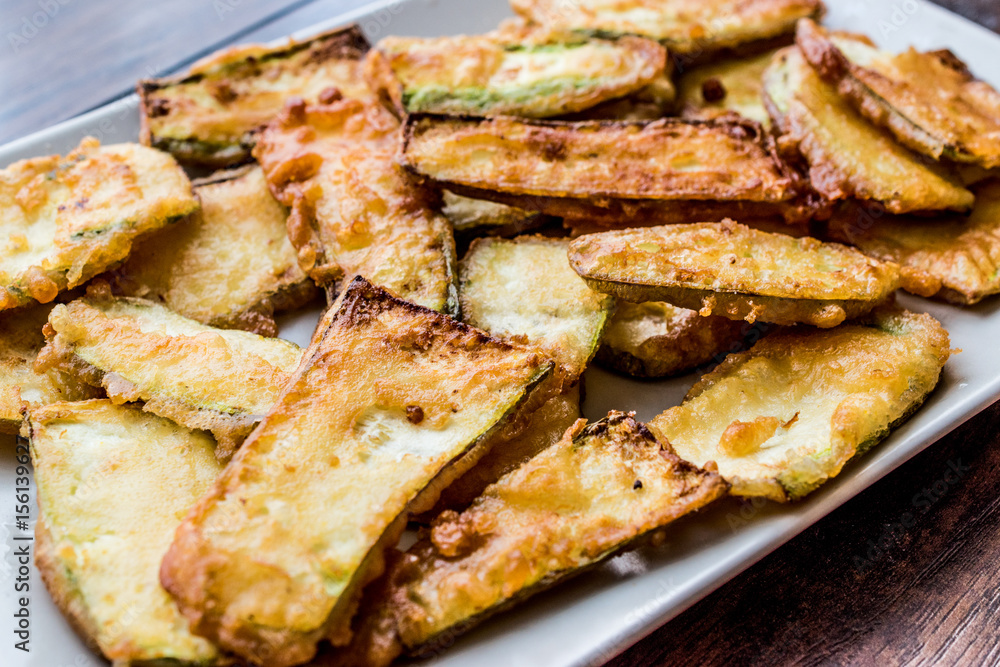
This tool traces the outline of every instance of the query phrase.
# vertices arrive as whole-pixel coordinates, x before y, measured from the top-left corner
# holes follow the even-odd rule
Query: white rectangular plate
[[[1000,397],[1000,350],[992,338],[1000,328],[1000,303],[996,297],[974,308],[962,309],[906,296],[900,299],[910,309],[929,312],[945,324],[959,353],[949,361],[940,386],[917,414],[862,460],[849,465],[839,477],[797,505],[765,504],[746,522],[732,521],[742,507],[730,499],[677,524],[662,547],[627,554],[485,623],[434,658],[432,665],[520,665],[558,666],[601,664],[718,587],[986,407]],[[74,634],[53,604],[32,565],[28,594],[15,592],[19,566],[14,550],[25,543],[14,538],[31,534],[14,526],[14,441],[0,442],[0,624],[0,664],[81,667],[103,664]],[[1000,37],[927,2],[916,0],[831,0],[826,25],[868,34],[881,46],[892,50],[950,48],[979,76],[1000,88],[1000,71],[994,55],[1000,51]],[[374,41],[389,34],[431,36],[485,31],[510,14],[505,0],[408,0],[377,3],[295,34],[300,37],[356,20]],[[137,100],[133,96],[0,148],[0,166],[22,158],[70,150],[82,136],[94,135],[106,143],[138,140]],[[611,409],[633,410],[646,420],[679,402],[695,378],[691,376],[660,382],[634,382],[593,368],[587,373],[585,415],[595,420]],[[18,596],[30,596],[30,654],[13,649],[14,611]],[[281,335],[303,345],[308,342],[317,313],[305,313],[283,320]],[[33,517],[37,515],[35,493],[31,489]]]

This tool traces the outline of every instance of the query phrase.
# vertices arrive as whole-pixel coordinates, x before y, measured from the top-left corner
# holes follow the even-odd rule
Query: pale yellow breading
[[[101,391],[75,378],[72,374],[53,369],[37,374],[33,369],[37,355],[45,343],[43,329],[52,305],[39,305],[31,307],[7,312],[0,316],[0,433],[18,434],[22,421],[21,407],[22,401],[31,407],[38,407],[61,401],[75,401],[101,396]]]
[[[93,276],[120,263],[128,256],[134,240],[196,210],[199,206],[187,177],[171,155],[136,144],[120,144],[101,147],[96,139],[87,138],[65,157],[55,155],[18,161],[0,171],[0,311],[36,302],[50,303],[59,292],[82,284]]]
[[[602,338],[600,347],[595,357],[596,363],[635,377],[661,377],[679,374],[721,357],[740,344],[749,325],[722,317],[702,317],[695,311],[677,307],[665,302],[628,303],[620,302]]]
[[[289,98],[298,97],[311,104],[337,97],[368,98],[372,95],[364,80],[364,56],[370,46],[356,24],[316,36],[303,42],[290,41],[278,47],[250,44],[228,48],[210,55],[194,64],[188,73],[172,78],[141,81],[138,86],[142,116],[141,142],[169,151],[182,161],[218,167],[249,161],[254,141],[253,132],[276,116]]]
[[[874,260],[854,249],[808,237],[801,238],[760,231],[727,220],[720,223],[696,223],[604,232],[579,237],[570,244],[569,262],[592,288],[631,302],[664,301],[708,315],[785,324],[804,323],[830,328],[849,318],[860,316],[888,299],[899,285],[898,266]]]
[[[294,103],[262,131],[254,151],[276,198],[291,209],[288,225],[288,237],[298,253],[299,265],[319,284],[326,285],[360,275],[404,299],[438,311],[454,312],[457,306],[453,270],[455,255],[453,232],[447,219],[438,212],[437,194],[414,183],[396,161],[399,139],[399,122],[378,103],[346,100],[331,105],[309,106]]]
[[[863,117],[842,98],[832,84],[823,81],[804,59],[799,48],[792,47],[780,52],[764,75],[766,102],[784,144],[796,147],[809,165],[809,177],[814,188],[831,200],[849,198],[877,201],[891,212],[900,213],[917,211],[966,210],[972,206],[974,197],[949,170],[910,151]]]
[[[936,160],[944,159],[991,168],[1000,167],[1000,93],[987,83],[975,78],[964,63],[949,51],[920,52],[911,47],[903,53],[894,54],[879,50],[865,40],[829,33],[811,20],[799,23],[796,39],[806,58],[821,77],[835,85],[840,94],[866,118],[889,131],[899,142]]]
[[[673,55],[690,60],[702,60],[722,50],[737,50],[765,41],[779,39],[792,33],[799,18],[819,17],[825,8],[820,0],[510,0],[513,9],[526,19],[556,30],[565,30],[601,36],[639,35],[661,41]]]
[[[595,353],[614,306],[614,300],[609,296],[593,291],[570,267],[566,259],[568,240],[535,236],[521,236],[511,240],[488,238],[475,240],[460,265],[460,302],[463,321],[498,336],[519,337],[559,362],[571,385],[580,376]]]
[[[144,400],[144,409],[192,428],[211,430],[219,441],[219,458],[226,458],[273,405],[301,359],[302,351],[294,343],[236,330],[216,329],[183,317],[153,302],[133,298],[95,296],[56,306],[49,316],[48,346],[39,354],[37,369],[55,368],[77,374],[80,379],[105,389],[114,402]]]
[[[316,287],[298,265],[295,250],[287,239],[286,225],[287,211],[271,196],[260,167],[218,174],[203,182],[195,182],[195,191],[202,204],[200,211],[136,244],[127,262],[109,276],[117,293],[158,301],[177,313],[194,320],[217,327],[246,329],[267,336],[278,335],[273,313],[302,306],[315,295]]]
[[[213,453],[214,442],[209,435],[189,430],[130,406],[119,406],[105,399],[72,403],[63,402],[32,410],[29,417],[31,454],[38,491],[39,518],[36,527],[36,563],[55,602],[83,638],[117,666],[165,664],[190,666],[221,664],[219,651],[208,641],[191,633],[172,599],[160,585],[158,575],[161,559],[186,511],[209,489],[222,469]]]
[[[665,441],[660,441],[630,415],[612,411],[606,418],[589,425],[582,419],[559,440],[492,485],[463,512],[445,511],[434,521],[430,535],[410,548],[387,575],[388,581],[376,612],[390,617],[388,623],[366,629],[389,637],[358,637],[355,646],[367,651],[363,664],[385,666],[400,649],[415,655],[449,645],[459,635],[483,619],[646,540],[661,539],[668,524],[726,494],[727,486],[717,473],[703,470],[678,458]]]
[[[830,221],[829,234],[836,240],[853,245],[866,254],[882,261],[899,263],[902,288],[920,296],[941,298],[956,304],[971,305],[992,294],[1000,293],[1000,180],[990,180],[975,186],[976,202],[970,215],[939,218],[880,216],[876,218],[862,208],[846,206]]]
[[[735,113],[760,123],[766,128],[770,126],[770,117],[764,105],[762,75],[777,51],[768,50],[758,55],[742,58],[735,57],[684,71],[678,79],[678,104],[682,117],[696,119],[710,119]]]
[[[899,310],[883,310],[866,321],[824,330],[795,327],[767,336],[748,351],[731,355],[690,390],[683,403],[662,413],[649,424],[651,430],[674,447],[679,456],[700,466],[715,460],[720,473],[732,484],[733,495],[767,497],[779,501],[798,499],[841,471],[844,464],[885,437],[893,426],[915,411],[935,386],[950,352],[949,335],[932,316]]]
[[[340,646],[350,640],[350,624],[361,588],[380,572],[383,552],[396,543],[410,513],[428,510],[443,487],[473,465],[495,442],[520,409],[530,410],[553,394],[545,382],[553,364],[534,351],[496,340],[447,316],[398,299],[359,277],[354,280],[322,319],[303,362],[276,405],[236,455],[211,492],[204,497],[179,528],[161,569],[161,579],[197,632],[257,664],[280,667],[308,662],[323,637]]]
[[[654,81],[665,68],[666,52],[658,43],[630,36],[616,41],[548,38],[544,35],[513,35],[495,32],[484,35],[427,38],[387,37],[368,56],[367,72],[375,87],[386,97],[400,113],[424,112],[482,116],[507,115],[541,118],[581,111],[606,101],[634,93]]]

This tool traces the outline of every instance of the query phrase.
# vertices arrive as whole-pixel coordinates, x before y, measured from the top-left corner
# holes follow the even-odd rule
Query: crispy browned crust
[[[274,198],[290,208],[287,236],[298,253],[299,266],[321,287],[359,274],[402,297],[443,312],[457,313],[457,290],[455,286],[455,246],[450,224],[437,210],[438,194],[413,182],[394,160],[398,122],[377,103],[347,99],[328,105],[308,106],[292,103],[262,131],[253,153],[261,163]]]
[[[797,28],[796,42],[809,62],[821,77],[837,86],[838,91],[864,116],[877,125],[888,129],[897,141],[915,151],[937,160],[946,159],[993,168],[1000,166],[1000,143],[994,138],[1000,131],[1000,113],[994,108],[986,112],[989,103],[983,105],[982,94],[986,89],[994,106],[1000,98],[994,90],[973,77],[967,66],[950,51],[942,50],[918,55],[936,60],[938,71],[947,71],[957,79],[949,84],[959,88],[951,94],[960,101],[969,100],[969,105],[965,109],[976,116],[974,120],[952,117],[956,110],[942,107],[942,97],[933,97],[941,80],[934,80],[937,73],[926,70],[929,85],[936,89],[925,95],[915,79],[897,81],[875,70],[852,63],[830,38],[828,33],[813,21],[801,20]],[[892,96],[905,98],[913,107],[923,106],[929,125],[923,128],[915,118],[892,106]]]
[[[383,103],[401,119],[408,113],[423,112],[485,116],[505,115],[536,118],[553,117],[580,112],[606,102],[633,94],[662,77],[666,64],[666,50],[655,41],[626,35],[616,40],[566,40],[563,34],[552,35],[543,31],[526,30],[514,33],[496,32],[484,35],[435,38],[388,38],[369,51],[365,64],[366,79]],[[506,90],[494,88],[491,79],[500,69],[505,55],[513,49],[552,48],[571,48],[575,46],[613,49],[616,56],[612,61],[618,69],[610,72],[588,64],[592,72],[576,72],[576,85],[551,90],[544,87],[545,81],[529,83]],[[508,85],[517,73],[505,72],[504,86]],[[549,78],[548,84],[571,75],[564,73]],[[467,76],[470,70],[476,72],[477,79]],[[531,65],[524,65],[521,71],[531,71]],[[463,74],[454,78],[456,71]]]
[[[577,383],[562,394],[552,397],[542,405],[532,410],[522,410],[524,427],[495,446],[470,469],[444,489],[438,501],[432,510],[418,519],[428,522],[446,509],[461,510],[467,507],[485,488],[559,440],[562,436],[581,416],[581,384]]]
[[[846,202],[835,214],[828,225],[827,236],[833,240],[852,245],[871,257],[900,264],[901,288],[911,293],[960,305],[972,305],[1000,291],[1000,180],[987,180],[975,186],[976,204],[969,217],[954,215],[936,218],[880,215],[874,218],[860,203]]]
[[[35,372],[55,371],[96,388],[103,388],[110,399],[119,404],[144,399],[143,410],[170,419],[191,429],[209,430],[218,442],[216,453],[220,460],[227,460],[259,421],[260,416],[243,411],[231,413],[171,397],[157,392],[155,387],[139,387],[115,372],[108,372],[87,362],[76,353],[76,345],[64,336],[51,323],[45,326],[46,344],[35,361]],[[158,337],[147,338],[130,330],[118,327],[114,333],[130,344],[155,349],[164,342]],[[110,297],[108,293],[94,289],[88,297],[98,303]],[[198,352],[198,344],[192,337],[188,337],[192,352]],[[281,378],[288,377],[284,372],[272,366],[271,371]],[[59,316],[70,320],[75,316],[63,314]],[[72,309],[81,304],[71,303],[67,308]],[[135,303],[149,303],[134,298]],[[257,363],[267,364],[262,358]]]
[[[795,239],[787,235],[759,231],[726,220],[721,223],[704,223],[607,232],[579,237],[570,244],[569,262],[593,289],[636,303],[663,301],[707,315],[784,324],[805,323],[828,328],[862,314],[889,298],[898,285],[898,267],[894,264],[884,264],[839,244],[824,244],[810,237]],[[759,273],[758,262],[764,262],[770,270],[766,276]]]
[[[355,651],[370,651],[363,660],[351,655],[342,664],[384,665],[400,648],[414,656],[429,656],[481,621],[520,602],[534,594],[593,567],[618,553],[663,539],[663,531],[670,522],[723,496],[729,487],[716,472],[701,469],[680,459],[630,414],[611,412],[604,420],[588,425],[581,419],[564,434],[563,439],[493,485],[464,512],[444,511],[435,521],[430,532],[398,561],[364,604],[372,621],[359,628],[360,635],[349,648]],[[607,489],[597,490],[581,478],[573,490],[587,498],[591,492],[601,495],[568,518],[557,498],[549,508],[540,488],[547,476],[573,475],[576,456],[585,456],[588,464],[605,465]],[[643,475],[648,492],[662,494],[662,503],[634,523],[617,504],[631,502],[614,494],[643,493],[644,484],[635,475]],[[573,547],[559,541],[566,530],[574,533]],[[644,501],[636,497],[633,502],[644,507]],[[591,455],[588,446],[601,448]],[[673,498],[674,486],[683,487]],[[586,516],[591,512],[604,520]]]
[[[808,163],[808,174],[813,187],[831,201],[852,198],[875,200],[893,213],[969,210],[974,198],[949,169],[924,159],[901,146],[881,130],[873,126],[840,97],[833,86],[816,76],[799,49],[794,47],[779,52],[764,74],[765,88],[764,102],[781,137],[778,142],[790,153],[796,153]]]
[[[815,207],[799,177],[778,155],[773,140],[753,121],[735,119],[689,120],[666,118],[653,121],[548,121],[505,118],[484,119],[411,113],[404,124],[401,162],[415,176],[466,196],[491,200],[564,218],[583,219],[610,226],[625,225],[638,221],[664,224],[687,221],[695,214],[709,218],[727,213],[761,218],[778,213],[790,221],[812,218]],[[700,147],[712,169],[675,168],[670,161],[699,160],[688,156]],[[479,162],[473,164],[461,150],[470,144],[469,151],[494,151],[488,170]],[[650,160],[660,160],[659,174],[650,172]],[[607,164],[615,165],[616,178],[607,178]]]
[[[145,249],[149,247],[156,248],[161,235],[154,234],[136,247],[131,258],[120,267],[95,278],[107,282],[115,295],[140,297],[164,302],[175,311],[208,325],[226,329],[240,329],[268,337],[277,337],[279,331],[274,314],[298,309],[316,300],[320,291],[309,278],[300,271],[295,261],[278,276],[268,269],[268,275],[273,277],[272,289],[259,291],[255,294],[256,300],[245,304],[243,308],[231,308],[226,314],[207,317],[201,312],[188,312],[166,298],[165,292],[150,286],[141,274],[135,276],[134,261],[143,262],[149,259]],[[245,177],[255,169],[257,165],[244,165],[236,168],[219,170],[205,177],[192,180],[196,195],[201,187],[234,181]],[[190,217],[177,224],[189,224],[193,222]],[[246,262],[253,262],[253,257],[246,256]],[[165,229],[161,234],[173,233]],[[172,260],[176,264],[178,259],[174,256]],[[194,213],[195,218],[203,213]]]
[[[140,140],[143,144],[156,147],[171,153],[181,162],[216,168],[232,166],[250,161],[254,141],[251,131],[256,128],[245,128],[246,134],[235,144],[213,146],[200,142],[196,136],[183,140],[175,140],[154,136],[150,128],[149,120],[153,111],[152,95],[157,91],[177,84],[198,82],[205,78],[207,72],[199,70],[159,79],[146,79],[138,81],[136,88],[139,99],[140,123]],[[321,43],[320,53],[329,60],[346,59],[360,60],[370,48],[370,44],[357,24],[352,24],[344,27],[337,28],[300,42],[293,42],[285,46],[268,50],[263,56],[257,54],[256,58],[262,60],[286,57]],[[280,108],[274,110],[276,115]]]
[[[513,0],[511,4],[515,12],[526,20],[556,29],[612,38],[624,34],[637,34],[662,41],[678,64],[689,66],[710,61],[719,56],[739,56],[786,44],[798,18],[809,17],[819,20],[826,10],[820,0],[747,0],[735,3],[660,1],[665,12],[674,12],[673,23],[664,33],[654,19],[649,24],[615,25],[595,16],[587,2],[560,3],[554,0]],[[708,10],[700,15],[696,11],[701,9]]]
[[[2,170],[0,178],[5,209],[2,221],[12,247],[37,245],[36,263],[29,266],[4,267],[0,295],[0,312],[37,302],[49,303],[61,292],[78,287],[96,275],[116,266],[126,259],[137,239],[195,211],[199,206],[187,176],[171,156],[134,143],[103,146],[94,137],[85,137],[67,156],[49,155],[18,161]],[[28,227],[34,228],[32,241],[24,233]],[[0,263],[9,257],[5,252]]]
[[[227,560],[226,553],[213,550],[200,526],[212,506],[223,498],[245,473],[243,461],[254,454],[257,439],[275,437],[268,432],[268,422],[286,420],[284,401],[295,400],[313,369],[328,363],[325,339],[344,327],[358,327],[377,321],[381,315],[395,311],[398,316],[412,316],[428,327],[423,333],[401,332],[418,338],[409,342],[420,350],[436,338],[448,341],[440,345],[464,349],[489,348],[512,352],[527,352],[441,314],[397,298],[357,276],[344,291],[320,323],[302,363],[286,388],[286,393],[216,483],[215,487],[190,513],[180,527],[161,567],[161,584],[174,596],[194,631],[255,662],[277,666],[295,665],[312,659],[318,641],[325,638],[340,646],[351,639],[350,621],[357,606],[362,587],[382,573],[384,551],[396,543],[410,513],[426,511],[435,502],[442,489],[469,468],[501,437],[517,411],[533,400],[540,400],[556,390],[548,380],[554,363],[537,359],[538,369],[515,407],[467,446],[464,452],[439,468],[382,533],[353,574],[347,587],[337,598],[324,626],[313,630],[279,629],[241,624],[225,619],[226,608],[213,597],[214,578],[237,572]]]
[[[622,302],[610,324],[595,358],[596,363],[624,374],[640,378],[656,378],[681,374],[713,360],[733,349],[743,338],[748,325],[721,317],[703,318],[693,311],[676,308],[666,303],[635,304]],[[634,322],[641,324],[642,320],[649,320],[648,326],[662,322],[654,335],[644,335],[641,327],[635,332],[630,325]]]

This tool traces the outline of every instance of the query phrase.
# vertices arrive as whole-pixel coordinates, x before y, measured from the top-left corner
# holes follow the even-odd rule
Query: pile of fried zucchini
[[[28,437],[39,491],[38,566],[54,599],[83,637],[116,665],[376,665],[442,648],[475,623],[629,548],[662,541],[672,521],[729,494],[792,502],[812,492],[912,414],[935,387],[951,351],[948,334],[933,317],[895,306],[897,289],[966,306],[1000,291],[1000,96],[948,51],[886,53],[864,36],[826,31],[820,0],[511,0],[518,17],[485,35],[367,41],[356,25],[279,47],[243,46],[213,55],[177,78],[141,82],[142,143],[104,146],[89,138],[70,154],[18,161],[0,174],[0,429]],[[645,425],[621,407],[595,422],[581,417],[582,376],[593,362],[630,377],[652,379],[698,371],[686,398]],[[328,303],[307,349],[279,339],[275,315],[307,307],[322,294]],[[401,551],[400,535],[417,525],[417,540]]]

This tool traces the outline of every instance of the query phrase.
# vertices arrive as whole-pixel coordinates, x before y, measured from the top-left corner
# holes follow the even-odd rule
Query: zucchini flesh
[[[108,400],[61,402],[32,410],[28,418],[31,455],[38,489],[39,519],[36,528],[36,563],[53,599],[75,628],[116,665],[209,665],[225,663],[216,647],[202,637],[195,636],[158,580],[160,562],[184,513],[211,487],[222,468],[213,453],[214,442],[208,434],[191,431],[172,422],[141,411],[138,407],[117,405]]]
[[[242,45],[217,52],[196,63],[188,74],[164,79],[139,81],[138,87],[142,123],[141,138],[143,143],[169,152],[182,162],[215,167],[225,167],[249,161],[254,141],[252,133],[278,115],[288,98],[297,97],[312,103],[337,97],[367,98],[371,96],[364,82],[364,55],[371,47],[357,25],[351,25],[310,39],[274,48],[257,45]]]
[[[244,331],[216,329],[181,316],[156,303],[139,299],[99,295],[56,306],[49,315],[49,341],[39,356],[38,369],[56,368],[77,374],[78,378],[105,389],[116,402],[143,400],[145,410],[172,419],[188,427],[211,430],[220,442],[220,456],[227,457],[274,403],[302,357],[300,347],[279,339],[269,339]]]
[[[731,483],[733,495],[767,497],[780,502],[800,498],[838,474],[847,461],[887,435],[891,427],[913,412],[934,388],[950,352],[948,333],[929,315],[891,309],[879,311],[866,321],[824,330],[796,327],[767,336],[746,352],[733,354],[693,386],[681,405],[667,410],[650,422],[650,428],[660,439],[669,440],[680,456],[697,464],[715,460],[720,473]]]
[[[180,526],[160,572],[162,581],[198,633],[253,662],[281,667],[310,661],[321,638],[343,645],[350,637],[349,623],[362,587],[379,572],[383,552],[396,543],[409,513],[429,510],[441,488],[474,464],[524,404],[547,399],[550,389],[543,384],[553,365],[532,350],[507,344],[440,314],[398,299],[357,277],[321,320],[304,360],[275,406],[238,453],[217,484]]]

